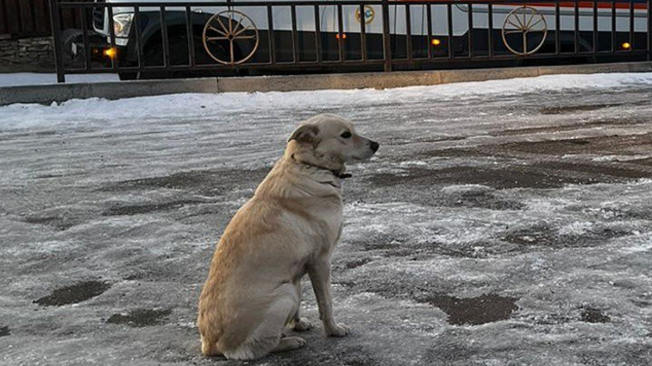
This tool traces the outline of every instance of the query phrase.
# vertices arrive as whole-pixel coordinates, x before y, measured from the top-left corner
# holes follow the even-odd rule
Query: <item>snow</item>
[[[200,356],[195,320],[197,299],[216,240],[232,215],[249,196],[281,153],[288,133],[303,119],[321,112],[337,113],[352,119],[360,133],[382,143],[378,153],[372,160],[349,167],[354,177],[345,181],[345,227],[333,260],[333,291],[336,318],[354,330],[346,339],[323,339],[309,281],[304,282],[304,313],[318,328],[303,335],[309,343],[305,349],[248,363],[258,365],[340,365],[363,364],[388,365],[648,365],[652,360],[652,174],[649,147],[652,142],[652,74],[569,75],[398,89],[206,95],[191,94],[116,100],[75,100],[51,106],[17,104],[0,108],[0,288],[0,336],[5,326],[10,334],[0,337],[0,362],[4,365],[66,365],[243,364]],[[105,281],[112,286],[105,292],[75,304],[49,307],[32,303],[57,289],[86,281]],[[127,317],[137,309],[172,312],[141,328],[107,322],[114,313]],[[517,310],[491,320],[511,303]],[[463,300],[472,305],[462,310],[454,304]]]
[[[0,73],[0,87],[36,85],[57,84],[57,78],[56,74],[48,73]],[[66,75],[66,81],[69,83],[89,83],[115,81],[119,81],[117,74],[89,74],[87,75]]]

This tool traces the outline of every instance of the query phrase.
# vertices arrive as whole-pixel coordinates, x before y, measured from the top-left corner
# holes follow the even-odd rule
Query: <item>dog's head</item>
[[[293,132],[288,141],[287,154],[300,162],[331,170],[340,174],[344,172],[344,164],[350,161],[368,159],[380,148],[378,143],[357,134],[351,122],[339,116],[330,114],[322,114],[311,118],[304,122]]]

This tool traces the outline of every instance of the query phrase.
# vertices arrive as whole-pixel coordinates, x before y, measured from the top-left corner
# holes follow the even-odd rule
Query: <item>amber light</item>
[[[117,55],[117,50],[114,48],[110,48],[105,50],[104,50],[103,54],[108,57],[112,59],[116,57]]]
[[[625,42],[620,46],[623,47],[621,48],[626,50],[631,49],[631,44],[629,42]]]
[[[340,37],[340,34],[336,34],[336,39],[346,39],[347,37],[348,36],[344,33],[342,33]]]
[[[435,46],[439,46],[441,44],[441,40],[437,39],[432,39],[431,42],[432,45]]]

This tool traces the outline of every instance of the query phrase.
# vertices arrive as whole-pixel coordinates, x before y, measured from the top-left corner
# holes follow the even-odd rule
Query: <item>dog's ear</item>
[[[295,140],[301,143],[308,143],[316,145],[317,140],[317,136],[319,132],[319,128],[314,125],[307,124],[299,127],[294,131],[288,140],[289,141]]]

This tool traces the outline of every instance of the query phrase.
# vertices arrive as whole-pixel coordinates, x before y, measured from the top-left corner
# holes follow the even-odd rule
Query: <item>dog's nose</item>
[[[375,152],[379,149],[379,144],[376,142],[375,141],[371,141],[370,144],[371,149]]]

